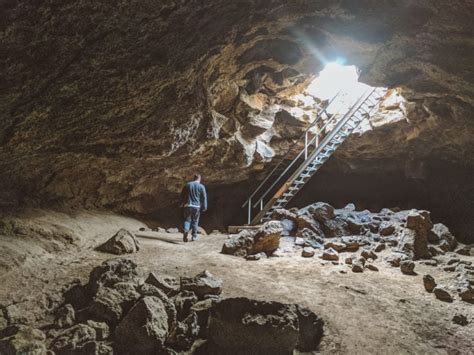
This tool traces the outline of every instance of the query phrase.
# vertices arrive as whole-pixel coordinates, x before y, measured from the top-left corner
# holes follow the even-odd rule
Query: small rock
[[[437,285],[434,279],[431,275],[425,275],[423,276],[423,280],[424,286],[426,291],[431,293]]]
[[[110,253],[118,255],[136,253],[140,248],[139,243],[134,234],[129,231],[125,229],[120,229],[116,234],[104,243],[95,249],[102,252]]]
[[[306,242],[305,243],[305,239],[300,237],[296,237],[295,240],[295,245],[300,246],[304,246]]]
[[[448,265],[456,264],[460,262],[460,259],[456,257],[452,257],[448,259],[446,263]]]
[[[376,271],[376,272],[380,270],[374,265],[372,264],[368,264],[367,263],[366,268],[372,271]]]
[[[361,256],[365,258],[366,260],[371,259],[375,260],[376,259],[378,258],[377,254],[374,251],[370,250],[363,250],[361,254]]]
[[[362,273],[364,270],[365,263],[365,259],[361,257],[352,260],[352,271],[356,273]]]
[[[462,300],[466,302],[473,303],[474,303],[474,288],[473,290],[468,282],[467,283],[463,285],[464,286],[458,288],[458,293]]]
[[[415,264],[413,261],[409,260],[405,260],[400,262],[400,268],[402,272],[403,273],[407,275],[415,275],[416,273],[414,272]]]
[[[447,302],[453,302],[453,299],[451,295],[444,287],[440,286],[436,286],[433,290],[434,295],[435,293],[436,298],[442,301]]]
[[[167,234],[168,233],[172,233],[176,234],[179,233],[179,229],[177,228],[170,228],[166,229]]]
[[[211,294],[214,295],[220,295],[222,289],[223,281],[215,277],[209,271],[205,270],[199,274],[194,277],[190,278],[186,277],[181,277],[180,282],[180,289],[194,292],[201,300],[205,295]]]
[[[338,261],[339,259],[339,254],[334,249],[330,248],[325,250],[324,251],[321,257],[323,260],[334,261]]]
[[[379,243],[375,246],[374,251],[376,252],[380,252],[386,248],[386,244],[384,243]]]
[[[329,241],[324,244],[324,248],[327,249],[331,248],[338,252],[340,252],[346,249],[346,244],[341,242],[335,242]]]
[[[470,245],[463,245],[465,246],[460,246],[456,251],[456,253],[460,255],[469,256],[474,255],[474,246]]]
[[[385,257],[385,259],[384,260],[392,266],[395,267],[399,267],[402,260],[404,260],[408,259],[407,255],[402,253],[395,252]]]
[[[468,320],[466,316],[461,314],[457,314],[453,317],[452,321],[457,324],[463,326],[465,326],[469,324]]]
[[[246,260],[253,261],[257,261],[261,259],[266,259],[267,257],[266,253],[263,252],[255,254],[245,256]]]
[[[304,247],[302,253],[302,257],[307,257],[305,258],[313,257],[315,255],[315,251],[314,248],[310,247]]]
[[[449,265],[451,266],[447,266],[443,267],[443,270],[447,272],[454,272],[456,269],[456,265]]]
[[[387,236],[392,235],[395,231],[395,227],[392,222],[391,222],[386,221],[382,222],[380,226],[379,233],[382,236]]]
[[[427,259],[429,260],[424,260],[420,261],[420,263],[425,265],[432,266],[437,266],[438,264],[438,262],[434,259]]]

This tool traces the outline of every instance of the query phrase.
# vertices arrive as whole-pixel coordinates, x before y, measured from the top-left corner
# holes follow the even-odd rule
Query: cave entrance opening
[[[337,96],[325,110],[329,113],[346,112],[364,93],[371,89],[375,89],[372,86],[359,82],[360,73],[357,67],[353,65],[344,65],[338,62],[329,62],[314,80],[309,85],[306,90],[306,93],[321,100],[329,100],[336,95]],[[383,92],[387,92],[386,88],[376,88]]]

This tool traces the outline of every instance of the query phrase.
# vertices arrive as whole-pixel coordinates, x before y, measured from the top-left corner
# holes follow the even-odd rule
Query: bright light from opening
[[[339,96],[334,101],[328,108],[327,111],[331,113],[342,113],[351,107],[359,97],[371,87],[358,81],[359,75],[355,66],[345,66],[337,62],[326,64],[326,67],[321,71],[319,76],[309,85],[306,91],[310,94],[323,100],[329,100],[339,92]]]

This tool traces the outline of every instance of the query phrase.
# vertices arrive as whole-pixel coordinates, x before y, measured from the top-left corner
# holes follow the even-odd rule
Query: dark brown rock
[[[415,263],[413,261],[409,260],[405,260],[400,262],[400,268],[402,273],[408,275],[416,275],[416,273],[414,271],[415,267]]]
[[[435,293],[436,298],[442,301],[447,302],[453,302],[453,299],[451,295],[447,290],[447,289],[441,286],[436,286],[433,290],[434,295]]]
[[[434,279],[431,275],[424,275],[423,278],[424,287],[426,291],[431,293],[437,285]]]

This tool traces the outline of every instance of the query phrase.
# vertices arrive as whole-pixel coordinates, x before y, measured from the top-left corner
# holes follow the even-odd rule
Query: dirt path
[[[417,264],[417,276],[402,275],[399,270],[384,265],[380,257],[375,263],[380,272],[365,271],[362,275],[354,273],[345,265],[335,266],[316,257],[309,259],[302,258],[297,254],[257,261],[246,261],[241,258],[220,254],[221,245],[227,236],[220,234],[212,234],[196,242],[183,244],[179,234],[162,234],[156,233],[147,238],[140,237],[141,251],[130,257],[142,267],[144,273],[152,271],[174,275],[193,275],[206,269],[224,280],[224,297],[243,296],[259,299],[303,304],[322,316],[326,323],[326,332],[320,353],[375,354],[474,354],[474,306],[457,300],[450,304],[439,301],[423,289],[422,274],[429,273],[436,278],[442,276],[438,268]],[[14,301],[40,304],[44,307],[54,304],[60,296],[60,290],[76,278],[85,281],[92,267],[112,256],[96,252],[92,248],[98,241],[94,241],[74,251],[66,251],[54,256],[38,256],[32,263],[1,277],[0,304],[10,304]],[[453,323],[451,318],[457,313],[462,313],[472,321],[468,326],[462,327]],[[31,317],[41,318],[39,313],[32,312]]]

